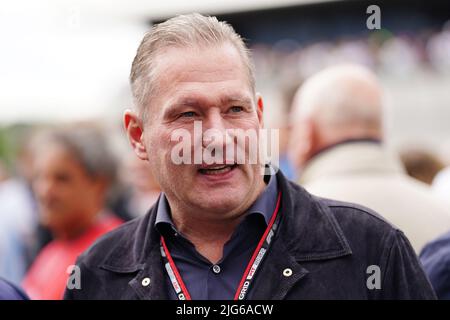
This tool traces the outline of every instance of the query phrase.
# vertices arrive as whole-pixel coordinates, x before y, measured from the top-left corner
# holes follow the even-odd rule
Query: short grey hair
[[[196,13],[185,15],[179,15],[159,24],[154,25],[150,31],[146,33],[137,51],[137,53],[133,61],[130,76],[130,82],[135,106],[137,107],[141,114],[145,116],[145,106],[157,89],[155,70],[155,61],[158,55],[163,49],[172,48],[192,48],[219,45],[230,43],[237,49],[247,70],[250,88],[255,92],[255,84],[254,67],[251,58],[250,52],[241,36],[237,34],[231,25],[223,21],[218,21],[216,17],[206,16]]]
[[[32,148],[32,152],[39,152],[40,148],[50,145],[56,145],[61,147],[74,157],[74,158],[84,169],[88,176],[95,178],[103,178],[111,184],[114,183],[117,177],[117,160],[108,143],[102,131],[98,127],[85,126],[81,126],[51,129],[43,132],[33,139],[34,141]]]

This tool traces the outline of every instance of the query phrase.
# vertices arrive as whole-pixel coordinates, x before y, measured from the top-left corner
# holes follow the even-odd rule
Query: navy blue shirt
[[[198,253],[193,244],[178,231],[172,221],[168,202],[164,194],[160,196],[155,224],[156,228],[164,237],[171,255],[190,294],[192,299],[213,300],[232,300],[247,266],[258,243],[267,227],[276,207],[278,188],[277,177],[273,175],[264,177],[270,179],[264,191],[247,211],[246,215],[242,222],[238,225],[230,239],[224,246],[222,259],[215,265]],[[168,275],[166,273],[166,282],[170,299],[177,299]],[[248,294],[251,298],[251,288]]]

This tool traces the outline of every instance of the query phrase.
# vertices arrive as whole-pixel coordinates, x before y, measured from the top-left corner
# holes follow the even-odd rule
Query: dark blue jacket
[[[439,299],[450,299],[450,232],[449,232],[425,246],[420,255],[420,258],[426,273],[428,276],[434,288]]]
[[[280,212],[282,219],[276,235],[248,294],[251,299],[435,299],[435,294],[409,242],[402,232],[392,226],[371,210],[358,205],[323,199],[313,196],[278,172],[277,176],[280,190],[282,194]],[[100,239],[78,259],[77,263],[81,271],[81,289],[66,290],[65,299],[167,299],[166,275],[160,254],[160,237],[154,226],[156,205],[144,217],[131,221]],[[293,272],[284,272],[289,268]]]

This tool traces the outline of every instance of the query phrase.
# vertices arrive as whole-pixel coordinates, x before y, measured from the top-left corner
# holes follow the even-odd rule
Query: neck
[[[236,213],[227,216],[223,218],[212,218],[214,214],[209,215],[203,214],[199,217],[198,212],[202,212],[202,210],[194,210],[185,211],[172,209],[172,218],[176,227],[187,239],[193,243],[197,251],[211,262],[216,263],[222,258],[224,245],[231,237],[236,228],[243,219],[246,212],[250,206],[264,190],[265,184],[261,178],[262,184],[256,187],[254,195],[249,199],[248,204],[236,210]]]
[[[53,231],[55,238],[62,240],[67,241],[73,240],[78,238],[88,231],[96,222],[98,217],[97,213],[101,210],[96,210],[88,215],[79,218],[71,223],[66,225],[62,228],[55,229]]]
[[[200,219],[194,217],[190,217],[174,215],[173,219],[177,229],[192,241],[197,240],[205,242],[213,242],[228,241],[238,224],[243,220],[244,212],[242,213],[231,218],[227,219],[214,220]]]

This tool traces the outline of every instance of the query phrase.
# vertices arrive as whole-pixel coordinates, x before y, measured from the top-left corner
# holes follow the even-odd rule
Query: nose
[[[53,192],[54,188],[54,184],[50,179],[44,178],[40,177],[42,178],[37,178],[37,180],[35,184],[35,191],[39,198],[39,199],[43,200],[48,198]]]
[[[203,147],[208,147],[206,146],[212,147],[211,144],[220,144],[221,147],[225,143],[226,133],[226,125],[224,120],[219,110],[211,110],[208,115],[204,120],[202,124],[203,129],[202,138],[202,143]],[[218,139],[220,135],[222,139]]]
[[[209,113],[202,124],[202,149],[207,149],[210,151],[203,154],[204,160],[208,163],[234,163],[234,149],[235,141],[232,130],[220,110],[210,110],[213,111]]]

